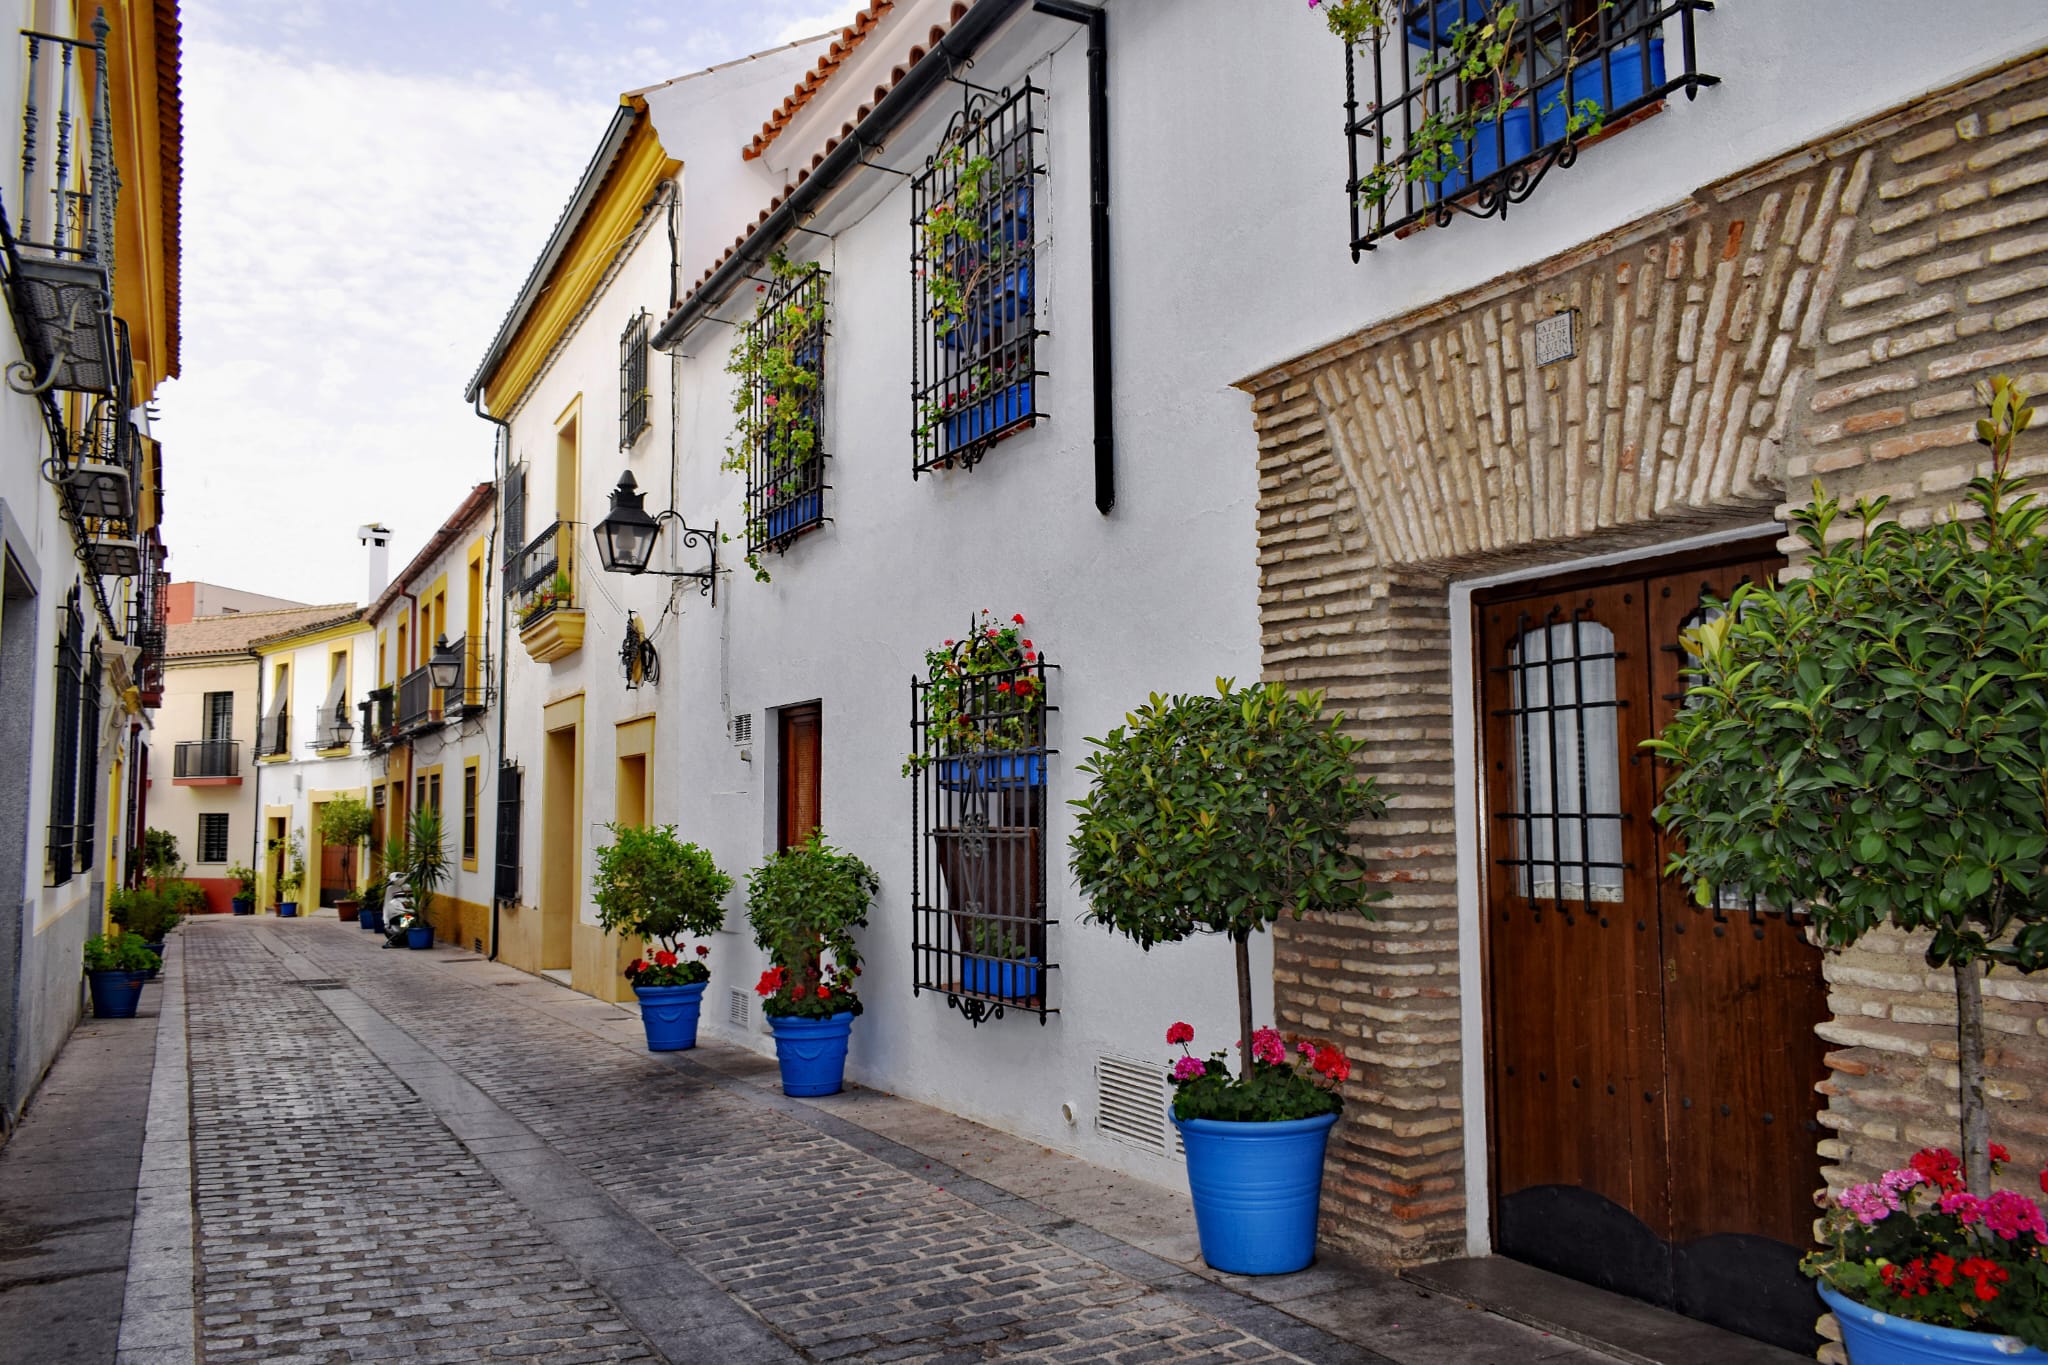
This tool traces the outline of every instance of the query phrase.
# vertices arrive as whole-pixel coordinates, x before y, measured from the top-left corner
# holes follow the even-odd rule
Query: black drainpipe
[[[1106,16],[1102,8],[1066,0],[1034,0],[1035,11],[1088,26],[1088,89],[1091,211],[1090,217],[1095,503],[1099,513],[1109,515],[1115,503],[1115,459],[1110,241],[1109,230],[1109,135],[1106,69],[1107,45]]]
[[[493,470],[495,485],[493,504],[493,534],[489,553],[494,561],[507,552],[498,542],[503,530],[500,518],[504,474],[508,473],[511,460],[510,423],[483,411],[480,386],[472,401],[474,414],[498,428],[494,443]],[[495,702],[497,717],[497,758],[501,774],[505,764],[507,653],[509,642],[509,615],[501,596],[496,603],[500,642],[497,658],[498,675]],[[499,949],[501,898],[496,893],[494,856],[490,950],[487,959],[495,962]],[[495,563],[486,567],[486,593],[492,592],[492,572],[496,567]],[[494,780],[492,804],[497,805],[497,785]],[[497,842],[494,818],[494,847]],[[499,457],[499,447],[503,450],[502,463]]]

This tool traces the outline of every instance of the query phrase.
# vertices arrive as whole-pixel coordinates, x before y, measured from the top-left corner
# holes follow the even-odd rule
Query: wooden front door
[[[780,743],[778,847],[784,850],[805,842],[822,823],[821,796],[821,706],[820,702],[780,709]]]
[[[1816,1301],[1796,1262],[1810,1242],[1819,1172],[1816,1083],[1826,1075],[1814,1026],[1828,1015],[1819,959],[1800,922],[1724,890],[1715,909],[1696,907],[1685,886],[1661,874],[1673,847],[1651,817],[1665,773],[1640,746],[1684,704],[1686,659],[1678,636],[1742,581],[1773,573],[1783,561],[1752,546],[1687,564],[1666,563],[1477,601],[1488,871],[1484,915],[1487,962],[1490,1138],[1494,1242],[1501,1253],[1801,1351],[1813,1350]]]

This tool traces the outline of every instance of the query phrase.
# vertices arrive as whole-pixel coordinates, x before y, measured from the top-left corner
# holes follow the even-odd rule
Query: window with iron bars
[[[648,315],[643,309],[629,322],[620,340],[620,448],[628,448],[649,425],[650,392],[648,380]]]
[[[509,904],[517,903],[520,895],[521,867],[522,769],[512,762],[500,765],[497,780],[496,850],[495,861],[494,896],[498,901]]]
[[[953,667],[940,666],[929,680],[913,680],[913,824],[916,853],[913,883],[913,992],[934,991],[974,1025],[1012,1011],[1045,1017],[1053,1012],[1051,984],[1056,965],[1050,960],[1046,864],[1047,779],[1052,749],[1047,745],[1048,681],[1055,668],[1043,659],[968,659],[975,643],[971,635],[954,648]]]
[[[1037,195],[1042,156],[1043,92],[1028,82],[1013,93],[968,87],[964,105],[912,186],[912,284],[916,326],[913,343],[914,477],[930,469],[971,468],[999,441],[1039,421],[1036,342],[1039,337],[1035,261]]]
[[[1379,0],[1379,23],[1346,48],[1346,128],[1350,154],[1351,244],[1354,259],[1384,238],[1427,223],[1448,224],[1454,216],[1505,217],[1510,207],[1525,201],[1552,167],[1570,167],[1583,144],[1658,109],[1666,95],[1682,89],[1689,99],[1719,79],[1697,71],[1693,17],[1714,7],[1703,0]]]
[[[47,859],[49,884],[60,886],[68,883],[76,869],[77,754],[80,741],[80,710],[83,663],[83,622],[78,589],[74,584],[62,608],[57,652],[51,794],[48,820]]]
[[[735,399],[736,424],[726,466],[746,476],[746,544],[750,558],[766,551],[783,552],[798,536],[825,523],[825,458],[824,395],[828,273],[816,265],[792,265],[778,257],[772,278],[739,340],[727,369],[741,380]]]

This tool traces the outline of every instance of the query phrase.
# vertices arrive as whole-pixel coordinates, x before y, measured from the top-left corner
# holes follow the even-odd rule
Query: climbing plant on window
[[[824,523],[823,392],[827,272],[815,264],[792,262],[779,252],[769,263],[770,274],[751,320],[743,327],[726,366],[737,381],[733,398],[735,421],[722,468],[746,476],[743,517],[747,562],[762,582],[769,578],[759,556],[765,551],[783,552],[799,535]]]

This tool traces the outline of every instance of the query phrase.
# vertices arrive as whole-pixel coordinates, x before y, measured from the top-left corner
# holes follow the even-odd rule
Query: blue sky
[[[366,572],[355,526],[378,519],[394,528],[394,570],[422,545],[474,483],[490,477],[490,429],[463,405],[461,393],[623,92],[838,26],[859,8],[856,0],[687,0],[662,6],[612,0],[184,0],[183,377],[161,391],[159,433],[166,445],[166,538],[173,574],[316,602],[361,600]]]

